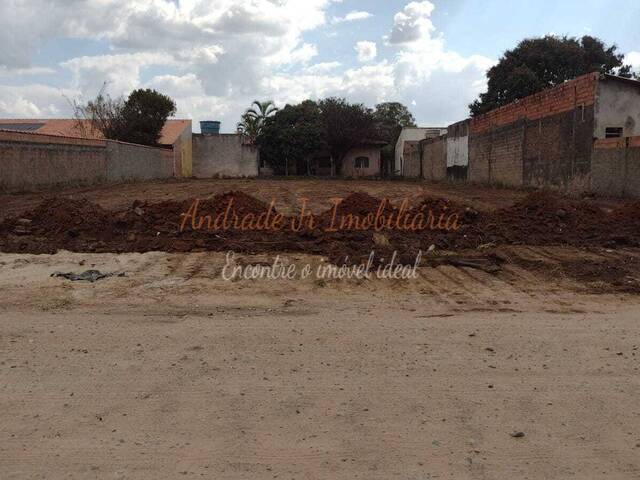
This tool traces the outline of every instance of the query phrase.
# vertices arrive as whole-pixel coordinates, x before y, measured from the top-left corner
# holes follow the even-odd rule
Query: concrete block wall
[[[403,176],[409,178],[420,178],[421,174],[421,168],[420,164],[421,160],[420,142],[411,141],[411,142],[404,142],[403,163]]]
[[[603,195],[620,196],[640,196],[640,136],[634,137],[602,139],[597,140],[594,144],[592,156],[591,190]]]
[[[106,182],[106,142],[99,140],[90,140],[2,131],[0,135],[0,190],[20,190],[79,184]]]
[[[200,134],[193,134],[193,175],[200,178],[223,177],[251,177],[258,176],[258,151],[256,147],[244,143],[242,135],[234,134],[204,135]]]
[[[491,131],[470,136],[470,157],[469,180],[473,182],[510,186],[521,186],[523,167],[522,156],[524,132],[524,126],[522,122],[514,122]]]
[[[168,178],[174,177],[174,159],[172,150],[155,148],[120,142],[106,141],[106,181],[115,183],[119,182],[140,181]]]
[[[473,182],[511,186],[544,186],[583,189],[590,181],[591,144],[594,120],[593,116],[598,74],[589,74],[544,91],[471,119],[469,143],[469,180]]]
[[[0,131],[0,190],[23,190],[94,184],[110,182],[135,181],[163,178],[173,177],[173,157],[170,150],[166,150],[103,140],[95,140],[16,132]]]
[[[440,137],[423,141],[422,144],[422,162],[423,176],[426,180],[437,181],[445,180],[447,177],[447,137],[445,135]]]

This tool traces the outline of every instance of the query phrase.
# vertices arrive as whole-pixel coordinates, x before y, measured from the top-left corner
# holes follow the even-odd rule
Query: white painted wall
[[[605,78],[599,81],[595,109],[594,138],[605,138],[605,129],[608,127],[623,127],[623,137],[635,136],[640,135],[640,82],[631,83],[619,80]]]
[[[434,138],[447,132],[447,128],[437,127],[405,127],[401,132],[395,148],[394,174],[403,175],[403,161],[404,143],[407,141],[419,141],[428,138]]]
[[[457,137],[447,137],[447,167],[460,166],[468,166],[469,162],[468,143],[468,135]]]

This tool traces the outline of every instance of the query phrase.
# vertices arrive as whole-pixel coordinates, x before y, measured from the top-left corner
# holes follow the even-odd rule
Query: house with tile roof
[[[0,130],[21,132],[63,137],[93,139],[99,140],[104,138],[100,132],[92,128],[88,120],[83,121],[79,124],[76,119],[0,119]],[[160,147],[172,150],[176,167],[176,176],[185,177],[192,177],[192,121],[183,119],[168,119],[164,126],[158,143]]]

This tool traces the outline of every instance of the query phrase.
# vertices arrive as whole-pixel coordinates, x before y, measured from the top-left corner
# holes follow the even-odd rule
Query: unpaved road
[[[640,297],[627,295],[589,294],[589,288],[557,275],[548,277],[509,265],[498,274],[448,266],[420,269],[419,278],[409,281],[375,280],[222,281],[223,254],[74,254],[63,252],[56,255],[0,255],[0,466],[1,479],[168,479],[183,478],[250,479],[631,479],[640,478]],[[128,274],[90,284],[48,277],[54,271],[80,271],[88,267]],[[523,249],[518,254],[550,259],[579,253],[558,249]],[[320,258],[289,256],[287,261],[318,264]],[[248,264],[266,259],[246,257]]]

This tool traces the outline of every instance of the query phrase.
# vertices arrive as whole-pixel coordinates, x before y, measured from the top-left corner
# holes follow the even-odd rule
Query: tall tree
[[[123,126],[123,130],[118,140],[145,145],[153,146],[157,144],[167,119],[175,114],[176,110],[176,104],[171,98],[152,89],[137,89],[130,94],[122,110]]]
[[[379,139],[383,140],[390,144],[395,145],[400,133],[404,127],[416,127],[415,119],[407,107],[399,102],[387,102],[376,105],[374,116]]]
[[[276,113],[279,110],[271,100],[261,102],[255,99],[251,106],[246,113],[251,116],[259,119],[263,122],[269,117]]]
[[[122,98],[113,99],[106,93],[104,86],[95,99],[88,102],[85,105],[74,103],[74,116],[76,120],[76,128],[85,136],[91,136],[98,131],[104,138],[126,142],[152,146],[157,145],[163,127],[168,117],[173,116],[176,111],[175,102],[169,97],[149,89],[144,89],[133,90],[126,101]]]
[[[348,104],[345,99],[334,98],[323,99],[319,104],[324,132],[324,137],[329,150],[334,167],[334,172],[337,176],[341,172],[343,159],[350,150],[365,141],[374,138],[376,134],[375,125],[375,120],[372,110],[361,104]]]
[[[250,108],[246,110],[237,126],[238,132],[246,136],[250,143],[255,143],[260,133],[263,126],[268,118],[272,117],[278,110],[278,109],[271,100],[261,102],[255,99]]]
[[[262,127],[262,124],[258,118],[252,116],[245,112],[242,116],[240,121],[237,125],[237,132],[240,133],[246,137],[250,143],[254,143],[259,135]]]
[[[385,174],[391,172],[394,159],[395,146],[403,127],[414,127],[416,126],[414,117],[405,105],[397,102],[387,102],[376,105],[374,116],[379,139],[388,143],[381,150],[382,173]]]
[[[488,84],[487,92],[481,94],[479,99],[469,105],[472,116],[478,115],[589,72],[609,73],[627,77],[632,77],[631,67],[624,64],[624,55],[617,53],[616,45],[607,46],[599,39],[589,36],[584,36],[580,39],[566,36],[561,37],[549,35],[541,38],[532,38],[521,41],[514,49],[506,51],[495,66],[487,72]]]
[[[260,148],[261,158],[278,174],[288,174],[293,165],[304,163],[311,155],[325,148],[323,136],[323,128],[320,111],[317,103],[307,100],[298,105],[287,105],[282,109],[277,111],[274,115],[267,118],[262,126],[256,142]]]

